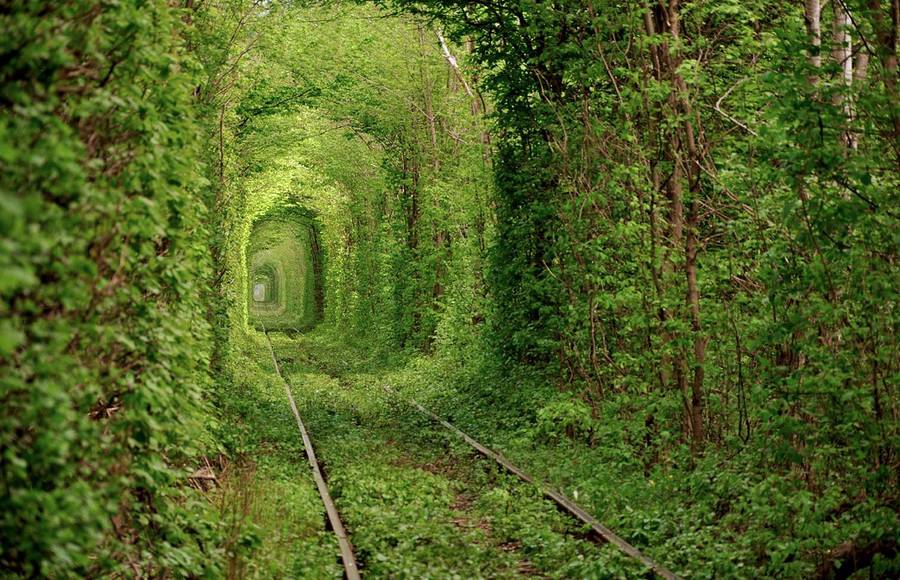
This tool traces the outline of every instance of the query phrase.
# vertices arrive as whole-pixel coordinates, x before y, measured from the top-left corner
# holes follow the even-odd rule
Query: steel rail
[[[668,580],[682,580],[678,576],[636,548],[604,525],[583,508],[559,491],[536,479],[515,465],[503,455],[483,445],[461,430],[424,407],[413,398],[402,395],[389,386],[384,385],[385,391],[407,401],[420,412],[438,423],[458,436],[484,456],[493,460],[523,481],[537,486],[544,496],[550,498],[562,509],[583,523],[588,525],[602,538],[615,546],[624,553],[648,567],[659,577]]]
[[[292,412],[295,418],[301,434],[305,450],[319,494],[324,505],[330,525],[338,541],[346,579],[351,580],[359,580],[360,576],[352,547],[322,473],[310,438],[301,417],[291,390],[291,386],[282,374],[275,352],[274,347],[267,331],[263,328],[264,332],[275,369],[284,386]]]

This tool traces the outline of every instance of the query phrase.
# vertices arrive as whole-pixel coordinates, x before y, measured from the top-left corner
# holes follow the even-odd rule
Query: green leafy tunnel
[[[247,301],[249,320],[252,326],[274,330],[307,330],[322,318],[324,302],[323,257],[318,240],[319,236],[317,221],[301,210],[283,211],[271,212],[257,219],[251,228],[246,252],[249,293]]]
[[[0,9],[0,577],[268,578],[337,576],[334,553],[263,329],[267,330],[329,467],[336,497],[371,577],[635,577],[635,565],[583,541],[555,513],[461,451],[380,387],[391,384],[570,495],[623,537],[687,578],[899,577],[900,477],[900,71],[900,0],[553,0],[68,0],[64,2],[8,0]]]

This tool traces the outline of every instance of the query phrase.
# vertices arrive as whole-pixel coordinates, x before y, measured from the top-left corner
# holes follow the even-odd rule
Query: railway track
[[[623,553],[643,565],[657,577],[666,580],[682,580],[676,574],[642,552],[603,524],[582,507],[558,490],[537,479],[514,464],[502,454],[487,447],[428,409],[412,398],[404,396],[385,384],[382,388],[390,395],[403,401],[429,419],[439,424],[449,432],[461,439],[483,456],[493,461],[523,481],[536,487],[561,510],[589,527],[600,541],[610,543]],[[337,508],[332,499],[317,459],[311,440],[300,415],[289,383],[283,375],[272,343],[267,331],[263,329],[275,369],[284,386],[292,412],[299,428],[308,460],[331,527],[338,540],[345,576],[349,580],[359,579],[360,575],[349,537],[341,521]]]
[[[450,423],[444,420],[411,398],[406,398],[407,402],[423,414],[463,440],[485,457],[491,459],[524,482],[537,486],[545,497],[552,500],[560,509],[587,525],[603,540],[615,546],[625,554],[645,565],[658,577],[667,580],[681,580],[677,575],[643,553],[604,525],[583,508],[559,491],[538,480],[514,464],[503,455],[483,445]],[[400,397],[399,393],[387,385],[383,388],[392,395]]]
[[[264,331],[265,336],[276,372],[283,383],[290,406],[300,431],[307,458],[321,499],[325,507],[330,526],[338,541],[346,580],[359,580],[360,576],[353,549],[336,507],[329,491],[323,475],[310,438],[301,417],[292,392],[290,385],[283,375],[272,343],[267,331]]]

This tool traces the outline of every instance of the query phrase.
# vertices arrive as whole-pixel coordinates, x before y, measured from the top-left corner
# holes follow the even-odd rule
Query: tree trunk
[[[697,263],[698,247],[697,232],[699,224],[699,201],[695,195],[690,204],[687,233],[685,244],[687,289],[687,302],[690,310],[691,324],[694,346],[693,377],[691,385],[691,411],[692,447],[696,451],[702,444],[705,438],[705,431],[703,421],[703,389],[705,356],[707,340],[702,333],[700,306],[700,297],[697,279]]]
[[[876,50],[882,65],[882,77],[889,103],[896,104],[900,98],[897,92],[898,61],[897,52],[897,44],[898,26],[900,26],[900,0],[892,0],[890,7],[890,20],[885,19],[883,12],[881,0],[869,0],[869,9],[872,14],[873,22],[877,44]],[[900,115],[895,105],[889,108],[892,127],[886,136],[894,148],[895,155],[900,162],[900,151],[897,147],[900,142]]]
[[[815,69],[821,68],[821,57],[820,53],[821,43],[821,7],[820,0],[806,0],[804,14],[805,22],[810,42],[809,64]],[[818,84],[818,72],[812,74],[808,77],[810,84],[814,85]]]
[[[707,341],[702,332],[700,300],[698,281],[698,257],[700,246],[698,239],[700,222],[700,169],[702,161],[695,123],[699,124],[690,102],[688,89],[683,77],[677,72],[682,59],[670,53],[668,43],[662,42],[661,47],[661,61],[666,67],[672,83],[672,91],[670,99],[671,112],[684,120],[673,133],[672,140],[674,166],[669,189],[672,215],[670,219],[672,244],[673,248],[683,248],[685,262],[686,302],[689,314],[693,347],[692,376],[688,385],[688,371],[685,356],[678,357],[676,375],[685,403],[687,424],[690,430],[691,446],[696,453],[705,441],[705,431],[703,423],[703,398],[704,366]],[[670,0],[665,15],[670,34],[677,40],[680,36],[680,12],[679,0]],[[687,180],[690,194],[688,209],[686,234],[684,211],[683,180]]]
[[[840,83],[844,90],[850,87],[853,79],[853,64],[851,38],[848,30],[849,16],[839,0],[832,3],[833,11],[832,34],[832,57],[835,63],[841,68]],[[842,131],[841,140],[842,144],[855,149],[855,139],[850,127],[851,115],[850,103],[843,91],[837,91],[833,98],[833,104],[843,110],[846,128]]]

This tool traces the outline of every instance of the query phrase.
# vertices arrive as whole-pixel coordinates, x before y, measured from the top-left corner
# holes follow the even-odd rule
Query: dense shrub
[[[0,248],[0,401],[0,566],[10,572],[33,576],[95,575],[119,569],[148,575],[162,569],[199,575],[210,564],[202,554],[212,524],[188,516],[196,505],[180,484],[181,470],[202,434],[202,389],[207,385],[208,329],[202,309],[208,271],[202,171],[198,166],[192,107],[193,70],[180,42],[181,14],[164,1],[12,2],[0,10],[0,194],[2,237]]]

